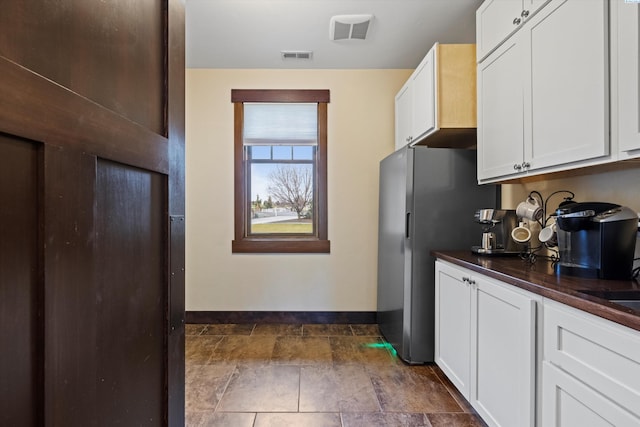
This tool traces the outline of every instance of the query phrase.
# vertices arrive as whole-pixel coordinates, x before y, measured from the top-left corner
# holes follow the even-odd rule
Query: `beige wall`
[[[374,311],[376,307],[378,169],[379,161],[392,151],[394,146],[394,96],[413,70],[221,70],[187,69],[186,139],[187,164],[187,265],[186,310]],[[252,255],[231,253],[231,242],[233,238],[233,110],[229,95],[232,89],[329,89],[331,98],[328,113],[328,218],[332,253],[311,255]]]
[[[504,208],[514,209],[520,201],[524,200],[531,190],[538,190],[546,199],[553,191],[562,190],[568,190],[575,193],[575,200],[580,202],[595,201],[609,202],[627,206],[636,211],[640,212],[640,171],[640,167],[629,169],[623,169],[572,177],[556,177],[552,175],[543,180],[537,180],[521,184],[515,184],[503,185],[502,198]],[[558,195],[549,200],[549,209],[554,210],[562,200],[562,196]],[[588,168],[585,172],[589,172]]]

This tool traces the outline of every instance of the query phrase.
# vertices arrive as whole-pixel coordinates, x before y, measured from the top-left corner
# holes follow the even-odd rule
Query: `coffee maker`
[[[625,280],[631,278],[638,225],[638,217],[636,213],[627,207],[609,203],[596,202],[566,204],[556,209],[556,217],[559,259],[556,269],[558,273],[581,277]]]
[[[472,246],[471,250],[473,253],[485,255],[514,255],[522,252],[523,246],[515,242],[511,237],[512,230],[517,227],[517,216],[515,210],[480,209],[475,212],[474,218],[477,223],[481,224],[482,232],[482,240],[480,246]]]

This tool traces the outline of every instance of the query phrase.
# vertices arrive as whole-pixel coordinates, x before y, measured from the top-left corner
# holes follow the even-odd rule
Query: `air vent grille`
[[[353,39],[364,40],[367,36],[373,15],[369,14],[364,14],[362,15],[343,15],[333,16],[330,21],[330,39],[335,41],[342,40],[349,40]]]
[[[281,51],[281,58],[284,60],[311,60],[313,55],[313,51]]]

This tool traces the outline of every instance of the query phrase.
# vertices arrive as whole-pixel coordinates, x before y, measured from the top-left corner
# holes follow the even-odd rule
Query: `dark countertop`
[[[608,301],[603,299],[580,292],[580,290],[599,291],[625,291],[629,290],[640,291],[640,283],[632,280],[628,281],[589,279],[555,274],[552,262],[548,260],[538,258],[534,264],[517,257],[480,256],[469,251],[434,251],[433,255],[437,258],[477,272],[528,291],[554,300],[631,328],[640,331],[640,312]]]

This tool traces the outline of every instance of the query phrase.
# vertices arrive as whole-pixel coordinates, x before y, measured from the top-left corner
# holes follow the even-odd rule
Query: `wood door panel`
[[[3,0],[0,21],[0,192],[0,349],[0,425],[95,426],[129,425],[184,426],[184,267],[184,94],[184,0],[88,2],[84,0],[61,0],[38,2]],[[169,216],[182,219],[180,226],[169,235]],[[14,276],[24,280],[24,286],[11,286]],[[16,194],[15,187],[29,189]],[[15,351],[3,351],[10,344]]]
[[[166,135],[164,100],[165,70],[164,48],[166,36],[164,28],[166,7],[165,1],[140,1],[118,0],[103,1],[67,0],[62,4],[58,1],[17,1],[3,2],[0,17],[0,55],[117,113],[160,135]]]
[[[41,172],[43,179],[43,235],[44,247],[43,267],[44,289],[43,309],[44,315],[44,408],[45,418],[52,425],[96,425],[94,421],[96,388],[93,373],[96,369],[95,352],[96,335],[95,328],[94,241],[94,227],[93,222],[95,174],[95,157],[78,151],[44,145],[43,168]]]
[[[165,346],[167,289],[165,244],[167,237],[166,176],[103,160],[98,160],[96,190],[96,257],[101,261],[96,264],[97,301],[97,353],[98,365],[97,378],[100,423],[104,425],[158,425],[164,418]]]
[[[39,409],[41,379],[39,365],[41,357],[38,305],[40,291],[38,273],[39,258],[38,245],[38,174],[39,152],[37,144],[6,135],[0,134],[0,334],[0,367],[11,367],[0,371],[0,425],[11,426],[36,426],[41,416]]]
[[[58,146],[83,150],[105,158],[165,173],[168,171],[168,140],[163,136],[158,135],[87,99],[28,70],[0,56],[0,113],[0,130],[12,134]]]

